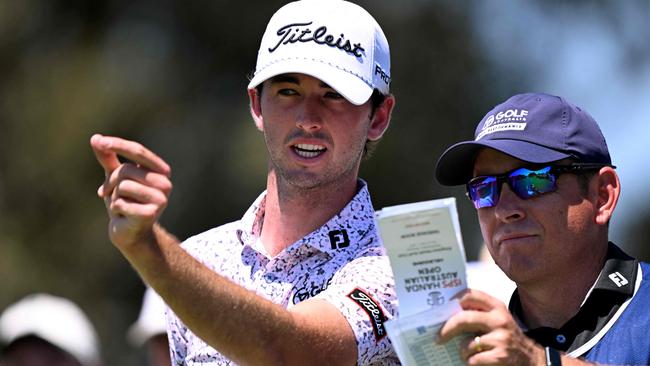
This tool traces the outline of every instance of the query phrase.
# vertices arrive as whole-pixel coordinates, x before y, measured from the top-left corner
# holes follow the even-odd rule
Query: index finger
[[[107,177],[116,169],[120,166],[120,162],[115,152],[104,150],[101,145],[102,135],[96,134],[91,137],[90,142],[91,147],[96,158],[99,163],[104,169]]]
[[[459,299],[461,307],[466,310],[472,310],[489,311],[501,307],[505,307],[505,304],[501,300],[497,299],[490,295],[484,292],[474,289],[468,289]]]
[[[93,147],[99,150],[96,155],[100,154],[103,158],[108,154],[112,153],[126,158],[137,164],[154,172],[169,176],[171,175],[171,169],[165,161],[157,155],[139,143],[132,141],[110,136],[93,135],[94,143]],[[113,168],[113,163],[109,161],[109,167],[115,169],[119,164]]]
[[[489,319],[489,314],[484,312],[471,310],[465,310],[455,314],[447,320],[439,330],[438,339],[438,343],[444,343],[461,334],[484,333],[488,332],[490,329],[488,325]]]

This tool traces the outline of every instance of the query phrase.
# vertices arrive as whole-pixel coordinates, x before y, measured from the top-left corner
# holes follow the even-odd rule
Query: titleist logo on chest
[[[362,57],[365,50],[360,43],[354,43],[350,39],[349,41],[342,32],[338,37],[328,32],[327,26],[320,26],[314,30],[310,27],[314,22],[307,22],[305,23],[296,23],[288,24],[279,28],[276,34],[279,36],[279,40],[275,46],[268,49],[270,53],[273,52],[283,45],[292,44],[297,42],[301,42],[305,43],[310,42],[337,48],[342,50],[357,57]]]

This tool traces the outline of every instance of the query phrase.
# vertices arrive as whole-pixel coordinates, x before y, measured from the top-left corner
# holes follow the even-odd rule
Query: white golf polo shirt
[[[358,365],[389,365],[400,364],[385,333],[384,322],[396,316],[397,304],[392,273],[377,232],[372,203],[365,182],[359,180],[359,191],[343,210],[318,229],[296,242],[273,258],[267,256],[258,238],[264,213],[266,193],[262,193],[240,220],[210,230],[186,240],[182,245],[185,250],[219,274],[228,277],[234,282],[286,308],[290,308],[299,302],[314,298],[327,300],[340,310],[349,323],[358,341]],[[168,329],[173,365],[229,365],[234,364],[192,333],[172,312],[168,310]]]

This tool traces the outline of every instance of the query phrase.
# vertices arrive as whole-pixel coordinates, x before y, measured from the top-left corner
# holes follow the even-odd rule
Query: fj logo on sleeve
[[[347,231],[344,229],[342,230],[334,230],[329,232],[329,237],[332,249],[341,249],[349,246],[350,243]]]
[[[608,277],[614,282],[614,283],[617,287],[621,287],[629,283],[629,282],[623,275],[618,272],[610,273]]]

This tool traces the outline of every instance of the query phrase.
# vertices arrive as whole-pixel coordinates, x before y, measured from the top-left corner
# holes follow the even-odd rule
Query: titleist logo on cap
[[[273,52],[283,45],[299,42],[313,42],[322,45],[326,45],[331,47],[335,47],[344,51],[357,57],[362,57],[365,50],[360,43],[352,43],[342,32],[338,37],[332,34],[328,34],[327,26],[321,26],[312,31],[310,27],[314,22],[308,22],[304,23],[294,23],[285,25],[279,28],[276,34],[280,37],[276,45],[268,49],[269,52]]]

